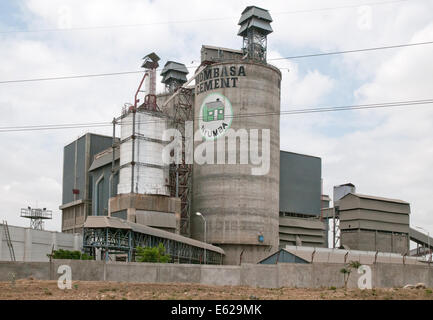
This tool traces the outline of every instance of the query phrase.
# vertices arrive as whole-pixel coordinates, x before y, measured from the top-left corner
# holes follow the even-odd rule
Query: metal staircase
[[[10,253],[11,261],[16,261],[15,255],[12,243],[10,236],[9,230],[8,226],[7,221],[3,220],[3,226],[6,240],[8,248]]]

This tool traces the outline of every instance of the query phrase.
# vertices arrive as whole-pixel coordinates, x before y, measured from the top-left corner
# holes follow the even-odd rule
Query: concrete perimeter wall
[[[240,266],[228,266],[138,263],[91,261],[65,260],[56,260],[52,262],[0,262],[0,281],[11,281],[11,273],[15,273],[16,280],[31,277],[42,280],[57,280],[60,275],[57,271],[60,265],[69,265],[72,270],[72,281],[91,281],[137,282],[148,283],[193,283],[209,285],[262,287],[267,288],[293,287],[304,288],[313,288],[344,287],[343,276],[340,272],[344,265],[324,263],[305,264],[283,263],[275,265],[244,264]],[[372,272],[372,284],[374,288],[382,288],[401,287],[407,284],[425,283],[429,287],[433,287],[433,266],[428,266],[389,264],[370,265]],[[356,289],[359,275],[355,269],[350,276],[348,287]]]
[[[62,233],[53,231],[39,230],[15,226],[9,226],[9,232],[14,250],[16,261],[39,262],[48,262],[49,260],[47,254],[50,254],[54,248],[54,250],[62,249],[67,250],[81,250],[83,238],[81,234],[74,234]],[[0,261],[12,261],[7,243],[3,224],[0,224]]]

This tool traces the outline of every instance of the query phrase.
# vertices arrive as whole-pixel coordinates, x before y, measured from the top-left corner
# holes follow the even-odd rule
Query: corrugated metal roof
[[[153,52],[149,54],[142,58],[144,59],[148,58],[155,62],[159,61],[160,59],[160,57],[154,52]]]
[[[126,222],[126,221],[112,217],[104,216],[88,216],[84,224],[84,228],[107,228],[124,229],[128,230],[133,229]]]
[[[271,22],[273,21],[270,14],[269,14],[268,10],[254,6],[249,6],[244,9],[244,10],[238,23],[239,25],[243,23],[243,22],[251,17],[257,17],[266,21]]]
[[[178,80],[182,82],[187,82],[187,78],[185,73],[183,73],[173,70],[168,70],[163,76],[163,78],[161,82],[164,83],[170,79],[174,79]]]
[[[213,251],[221,254],[225,254],[224,250],[218,247],[193,239],[182,236],[177,234],[143,225],[131,222],[114,217],[102,216],[89,216],[84,224],[84,228],[110,228],[132,230],[136,232],[153,236],[168,239],[186,244],[197,247],[204,248],[207,250]]]
[[[424,245],[425,245],[427,248],[429,244],[431,248],[432,246],[433,248],[433,238],[419,231],[412,228],[410,228],[409,231],[409,235],[411,240],[416,242],[416,243]]]
[[[89,169],[89,172],[94,170],[98,168],[106,165],[112,162],[112,150],[110,153],[107,148],[107,152],[99,157],[95,158],[92,163]],[[119,148],[116,148],[115,151],[115,160],[118,160],[120,157],[120,153]]]
[[[184,64],[172,61],[167,61],[161,73],[161,75],[163,75],[169,71],[172,70],[176,71],[181,73],[188,74],[189,72]]]
[[[280,249],[280,250],[257,263],[262,264],[267,264],[286,263],[301,263],[308,264],[309,262],[303,259],[298,257],[283,249]]]
[[[274,32],[273,31],[269,23],[270,22],[268,22],[254,17],[249,20],[243,24],[241,26],[238,33],[239,36],[245,36],[248,29],[253,28],[255,28],[259,30],[264,34],[266,35],[272,32]]]
[[[223,51],[230,52],[234,53],[243,54],[243,52],[242,50],[238,50],[229,48],[213,46],[209,45],[202,45],[202,48],[207,49],[219,51]]]
[[[345,183],[347,184],[343,184],[335,186],[336,187],[348,186],[355,187],[355,185],[351,183]]]
[[[366,199],[375,200],[380,201],[397,203],[404,204],[409,204],[409,203],[402,200],[396,199],[387,198],[375,196],[367,195],[356,193],[348,193],[342,198],[340,200],[344,198],[349,195],[352,195],[359,198]]]
[[[378,263],[388,263],[403,264],[403,260],[405,264],[425,264],[424,260],[421,258],[410,257],[408,256],[404,257],[400,254],[369,251],[349,250],[314,247],[290,246],[289,245],[282,249],[300,258],[309,262],[326,263],[341,263],[353,261],[358,261],[362,264],[372,264],[376,261]]]
[[[194,246],[203,248],[223,254],[224,254],[224,250],[215,246],[193,239],[182,236],[177,234],[162,230],[139,224],[130,222],[127,222],[131,227],[133,231],[150,235],[158,237],[165,238],[184,243]]]

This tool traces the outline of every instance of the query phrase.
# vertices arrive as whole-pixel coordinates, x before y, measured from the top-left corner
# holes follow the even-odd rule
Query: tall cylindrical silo
[[[280,92],[281,72],[276,68],[264,63],[249,61],[225,61],[210,65],[196,77],[194,113],[194,131],[198,141],[194,141],[195,158],[193,170],[193,198],[192,233],[193,237],[219,246],[225,250],[225,264],[237,264],[241,261],[255,263],[278,249],[279,235],[278,230],[279,222],[279,160],[280,140],[279,132]],[[261,167],[252,158],[250,152],[254,137],[251,130],[258,129],[258,146],[260,155],[263,143],[262,138],[267,138],[263,131],[270,130],[270,147],[269,158],[269,171],[262,174],[253,174],[251,169]],[[221,138],[225,140],[224,164],[216,164],[218,155],[214,156],[214,165],[208,162],[203,164],[197,163],[197,156],[201,158],[206,144],[214,144],[214,150],[216,155]],[[236,164],[229,164],[230,153],[228,143],[228,134],[240,135],[236,144]],[[206,240],[204,229],[204,221],[195,213],[200,211],[206,222]],[[247,144],[241,142],[245,137],[245,132],[249,135]],[[248,156],[248,161],[242,160],[242,152]]]

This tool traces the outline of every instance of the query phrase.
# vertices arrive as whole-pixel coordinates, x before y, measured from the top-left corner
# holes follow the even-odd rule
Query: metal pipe
[[[178,197],[179,197],[179,165],[177,162],[176,167],[176,192],[175,196]]]
[[[128,233],[128,243],[129,247],[128,254],[128,261],[131,262],[132,262],[132,256],[133,252],[132,243],[132,230],[129,230]]]
[[[108,228],[106,228],[106,235],[105,242],[106,246],[105,257],[105,261],[109,261],[108,244]]]
[[[148,77],[148,72],[146,72],[143,77],[141,81],[134,97],[134,108],[138,107],[137,106],[137,102],[138,102],[137,98],[143,83],[146,77],[147,75]]]
[[[320,221],[324,220],[323,219],[323,207],[322,203],[323,193],[323,178],[321,178],[321,189],[320,204]]]
[[[134,158],[135,152],[135,124],[136,110],[134,107],[133,114],[132,133],[132,149],[131,168],[131,193],[134,193],[134,174],[135,156]]]
[[[74,190],[78,189],[77,188],[77,154],[77,146],[78,140],[79,139],[75,140],[74,149],[75,154],[74,155]],[[73,196],[75,202],[77,199],[77,194],[74,192]]]
[[[116,118],[114,116],[112,123],[113,123],[113,127],[112,146],[112,154],[113,152],[112,158],[112,162],[111,177],[115,176],[114,175],[115,167],[115,132]],[[111,192],[110,196],[114,196],[114,185],[115,184],[111,183],[110,194]]]
[[[196,215],[201,217],[203,219],[204,223],[204,241],[206,244],[206,220],[203,215],[199,212],[196,212]],[[204,247],[204,264],[206,264],[206,247]]]
[[[336,209],[334,205],[333,212],[333,247],[335,250],[336,244],[336,226],[335,228],[336,218],[335,213]]]
[[[204,233],[204,237],[205,241],[203,242],[207,243],[206,238],[206,229],[207,229],[206,225],[206,221],[203,217],[204,221],[204,229],[205,227]],[[205,265],[207,261],[206,260],[207,256],[206,258],[206,246],[204,249],[204,259]]]
[[[421,227],[417,226],[414,227],[422,230],[426,232],[427,234],[427,238],[428,252],[429,258],[428,256],[428,261],[431,261],[431,253],[430,240],[429,231],[428,231],[425,229]]]

